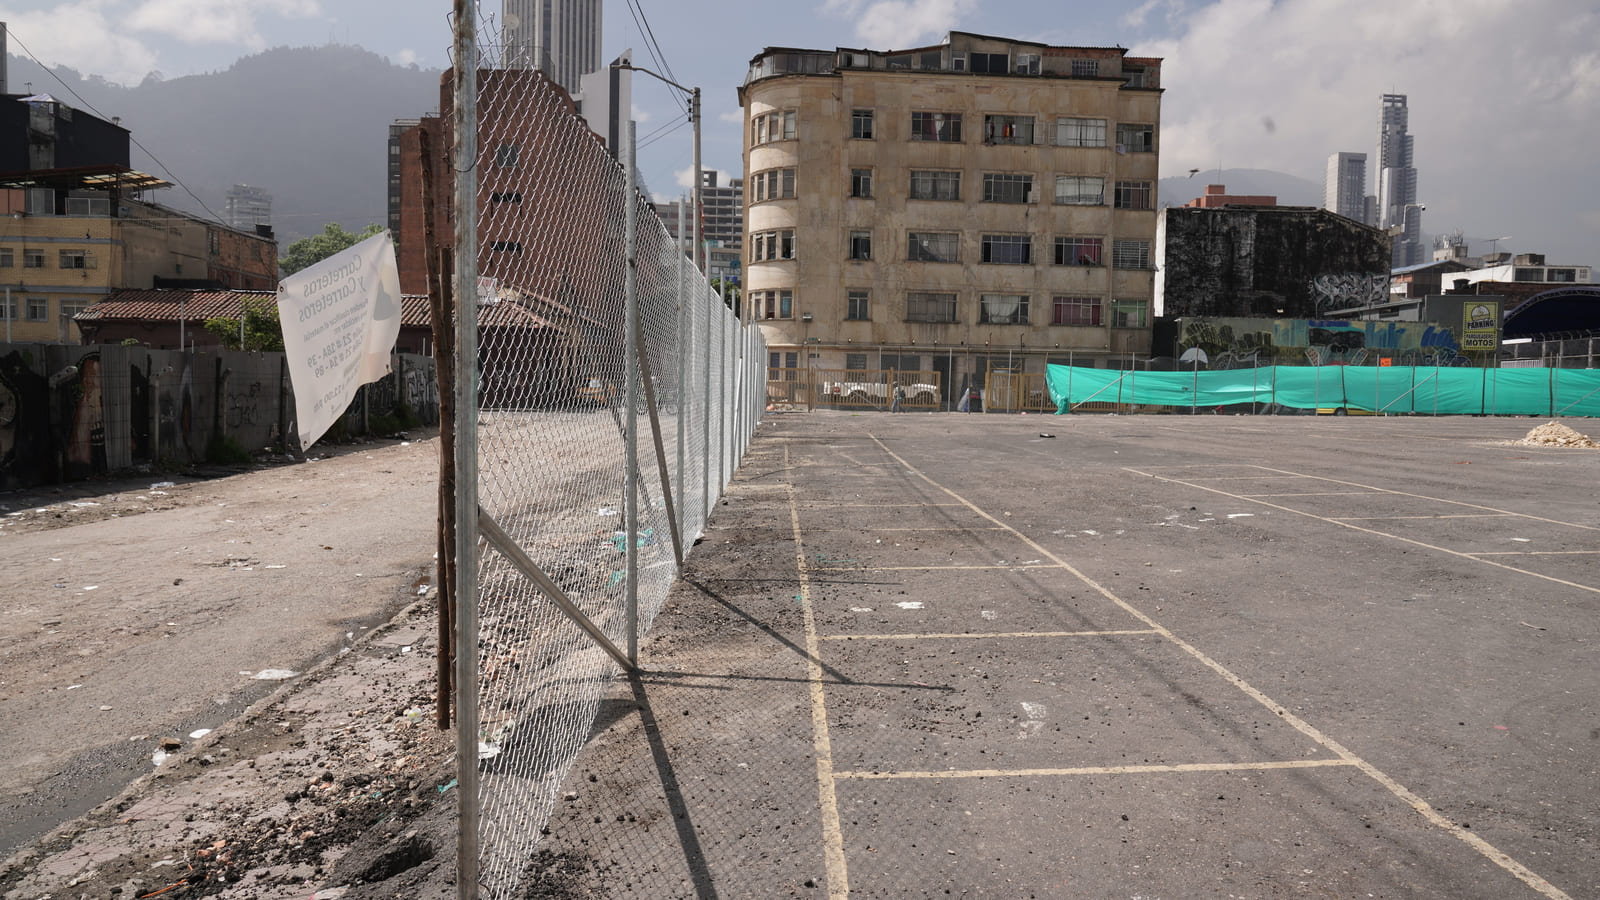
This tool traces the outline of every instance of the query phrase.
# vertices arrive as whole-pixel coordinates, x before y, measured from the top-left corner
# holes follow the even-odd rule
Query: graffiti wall
[[[250,452],[280,445],[285,434],[293,435],[294,400],[281,353],[189,353],[112,345],[0,344],[0,490],[79,479],[152,463],[188,464],[204,461],[225,438]],[[395,357],[395,372],[358,393],[346,416],[346,435],[364,434],[368,416],[394,414],[402,397],[414,417],[429,425],[438,422],[438,392],[433,359],[402,354]]]
[[[1301,319],[1207,318],[1177,319],[1177,345],[1182,351],[1196,346],[1205,351],[1214,368],[1220,363],[1250,361],[1262,364],[1329,364],[1342,363],[1357,364],[1375,355],[1391,358],[1398,364],[1431,364],[1443,357],[1453,360],[1459,353],[1459,339],[1449,328],[1431,323]]]

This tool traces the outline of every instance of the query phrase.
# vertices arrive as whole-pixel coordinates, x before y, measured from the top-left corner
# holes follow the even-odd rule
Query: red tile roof
[[[238,318],[247,300],[275,302],[276,293],[272,291],[218,290],[129,289],[114,291],[104,300],[90,306],[74,318],[87,321],[131,321],[202,322],[211,318]],[[428,298],[423,295],[403,295],[402,300],[402,327],[429,328],[431,319]]]

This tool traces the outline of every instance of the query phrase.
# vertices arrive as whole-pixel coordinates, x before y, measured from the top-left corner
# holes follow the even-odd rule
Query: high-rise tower
[[[1420,228],[1422,206],[1417,203],[1417,171],[1414,165],[1414,138],[1407,132],[1408,120],[1407,97],[1401,94],[1383,94],[1381,101],[1376,167],[1377,226],[1394,230],[1394,266],[1399,267],[1424,262]]]
[[[542,71],[571,94],[580,92],[580,78],[601,66],[602,0],[503,0],[503,65],[507,68],[530,68]]]
[[[1372,224],[1365,191],[1367,154],[1363,153],[1339,152],[1329,156],[1325,184],[1324,208],[1350,219],[1366,224]]]

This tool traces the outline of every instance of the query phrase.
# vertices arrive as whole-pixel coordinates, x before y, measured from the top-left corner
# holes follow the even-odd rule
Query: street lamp
[[[690,99],[690,119],[693,129],[693,158],[692,247],[691,260],[697,271],[705,273],[707,267],[703,264],[700,230],[700,219],[702,208],[701,119],[701,91],[699,87],[690,88],[679,84],[651,70],[629,64],[614,64],[617,69],[641,72],[689,95]],[[680,221],[680,239],[682,226]]]

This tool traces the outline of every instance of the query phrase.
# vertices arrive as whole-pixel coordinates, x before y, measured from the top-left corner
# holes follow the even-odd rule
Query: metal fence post
[[[692,320],[687,301],[689,296],[685,286],[687,260],[683,251],[682,236],[686,210],[684,200],[680,195],[677,209],[679,239],[674,248],[677,263],[676,298],[676,326],[678,343],[676,467],[681,529],[686,535],[688,528],[689,490],[685,475],[686,421],[689,409],[686,379],[688,375],[688,358],[692,344]]]
[[[477,337],[477,74],[476,5],[468,0],[454,0],[454,179],[458,370],[455,382],[457,419],[456,465],[456,543],[453,549],[458,574],[455,643],[457,700],[456,735],[459,818],[458,828],[457,895],[460,900],[476,900],[478,895],[480,803],[478,757],[479,712],[478,708],[477,511],[478,494],[477,429],[478,342]]]
[[[625,167],[625,332],[626,426],[625,524],[626,538],[626,589],[625,606],[628,659],[637,665],[638,634],[638,546],[639,542],[637,432],[638,417],[639,363],[635,340],[638,329],[637,276],[637,220],[636,123],[630,119],[627,128]]]
[[[725,473],[728,469],[728,371],[728,323],[722,309],[717,310],[717,369],[721,376],[717,380],[717,496],[722,496],[722,489],[729,483]],[[717,295],[717,302],[722,304],[722,295]]]

